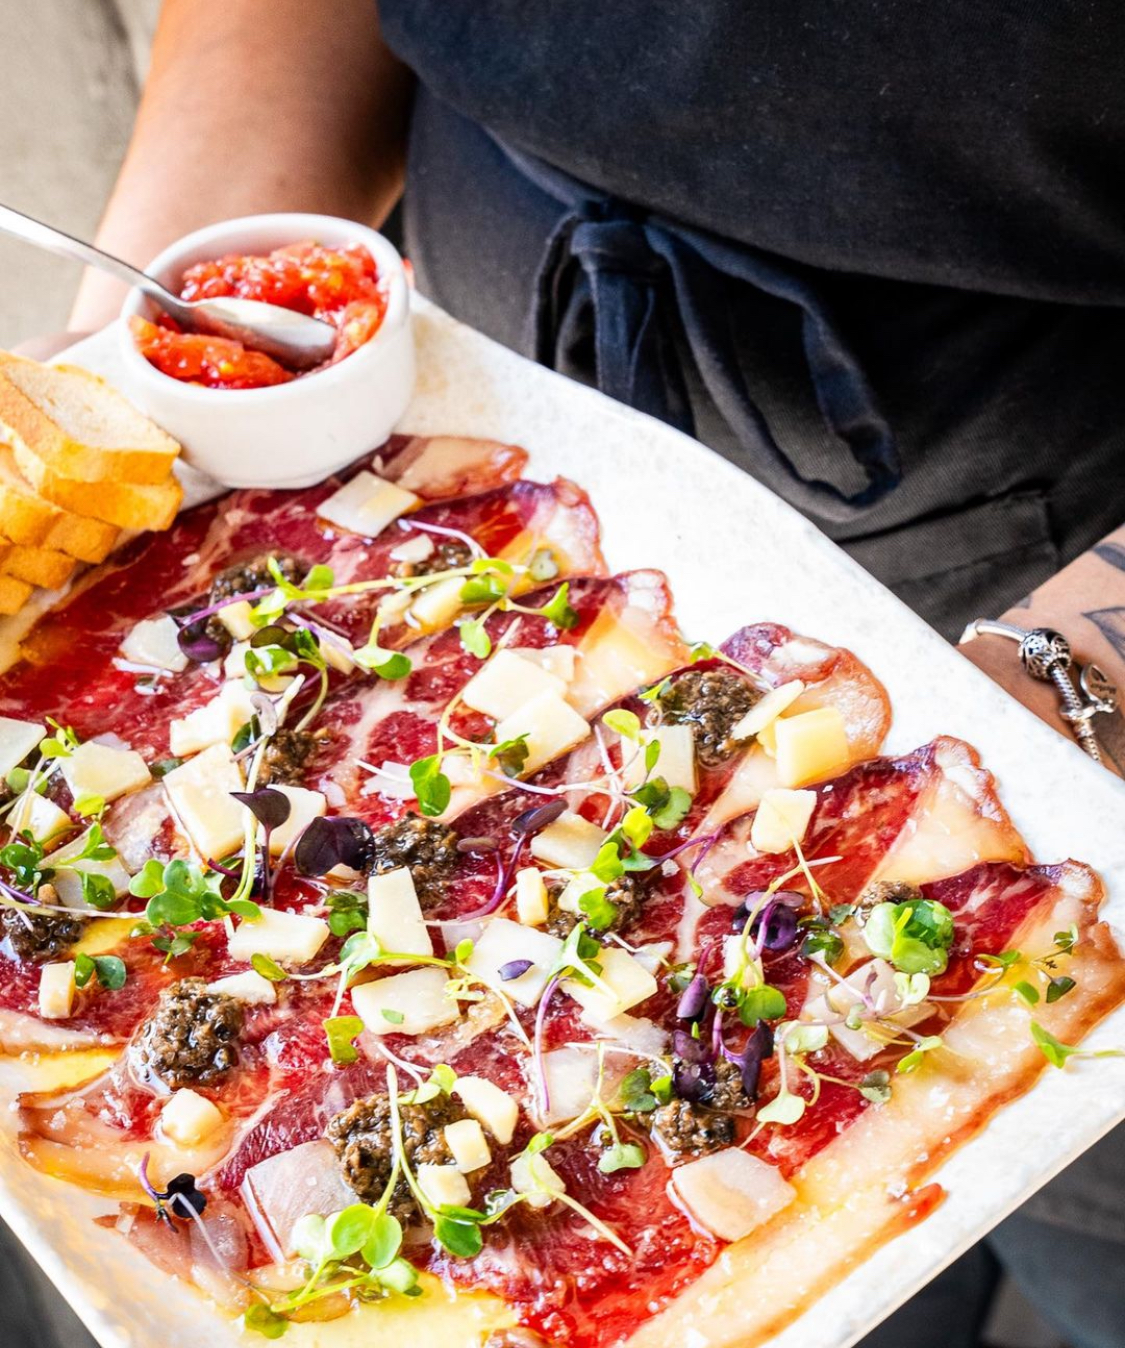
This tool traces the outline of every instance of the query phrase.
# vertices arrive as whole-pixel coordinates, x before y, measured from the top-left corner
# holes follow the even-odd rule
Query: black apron
[[[1000,611],[1125,518],[1125,113],[1120,76],[1125,10],[1112,0],[1083,4],[868,3],[797,0],[782,5],[706,0],[691,4],[580,0],[534,6],[514,0],[381,0],[384,35],[421,77],[412,123],[406,204],[407,243],[423,289],[450,311],[516,349],[698,436],[799,508],[948,636],[971,615]]]

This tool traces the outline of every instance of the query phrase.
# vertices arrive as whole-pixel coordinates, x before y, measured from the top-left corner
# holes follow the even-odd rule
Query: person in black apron
[[[386,41],[418,75],[409,144],[404,233],[421,289],[450,312],[516,350],[695,435],[797,507],[948,638],[979,614],[998,614],[1125,519],[1125,8],[1108,0],[1055,5],[798,0],[529,4],[514,0],[379,0]],[[1003,1264],[1074,1348],[1120,1348],[1125,1342],[1125,1295],[1114,1273],[1125,1252],[1125,1138],[1119,1130],[865,1340],[865,1348],[970,1348],[978,1343]]]

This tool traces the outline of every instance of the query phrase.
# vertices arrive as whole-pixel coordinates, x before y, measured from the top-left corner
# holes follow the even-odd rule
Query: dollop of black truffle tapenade
[[[637,873],[627,873],[609,882],[604,888],[604,898],[615,910],[610,922],[597,926],[595,920],[603,915],[600,904],[589,913],[582,911],[576,913],[560,907],[557,901],[567,886],[562,882],[557,880],[547,880],[549,903],[546,930],[564,940],[579,922],[585,922],[588,934],[596,940],[627,928],[640,912],[644,904],[645,888],[642,876]]]
[[[868,909],[882,902],[899,903],[910,901],[919,901],[923,899],[922,891],[908,882],[900,880],[872,882],[861,892],[856,901],[857,908]]]
[[[394,1150],[392,1117],[389,1097],[383,1093],[356,1100],[329,1122],[325,1135],[332,1144],[345,1181],[361,1200],[376,1204],[385,1191],[393,1170]],[[405,1155],[412,1168],[425,1164],[451,1164],[452,1157],[442,1132],[446,1125],[466,1117],[465,1111],[457,1100],[442,1092],[422,1104],[399,1104]],[[406,1180],[399,1176],[388,1209],[406,1225],[417,1216],[415,1201]]]
[[[202,978],[188,978],[175,983],[163,992],[155,1009],[138,1031],[131,1050],[135,1067],[140,1076],[154,1078],[172,1089],[219,1081],[237,1062],[237,1039],[243,1024],[243,1005],[236,999],[223,993],[209,992]]]
[[[310,569],[303,561],[294,555],[282,552],[265,552],[234,564],[219,573],[213,578],[209,594],[210,604],[216,604],[239,595],[274,587],[275,581],[268,567],[269,558],[274,559],[285,579],[296,585]]]
[[[685,1099],[675,1098],[659,1107],[649,1116],[652,1136],[667,1157],[674,1160],[705,1155],[732,1145],[735,1137],[735,1122],[732,1115]]]
[[[0,911],[0,934],[17,960],[29,963],[40,963],[55,960],[73,947],[81,937],[87,923],[81,916],[68,913],[2,907]],[[39,892],[44,902],[56,902],[57,895],[44,893],[48,886],[42,886]]]
[[[305,770],[318,745],[316,735],[309,731],[279,727],[267,741],[261,760],[257,781],[260,786],[273,785],[284,785],[297,786],[303,785]]]
[[[395,565],[394,574],[402,578],[411,578],[432,575],[442,572],[467,567],[473,559],[473,553],[468,544],[458,539],[435,540],[435,548],[429,556],[421,560],[400,562]]]
[[[424,907],[431,907],[441,899],[445,882],[450,878],[459,857],[456,832],[438,820],[425,818],[411,813],[394,823],[374,832],[370,847],[370,873],[377,874],[404,867],[410,870],[418,896]]]
[[[735,752],[738,746],[730,737],[732,729],[760,698],[762,694],[735,670],[721,666],[708,669],[693,669],[674,676],[656,700],[666,724],[687,724],[692,728],[697,757],[703,766],[718,766]]]

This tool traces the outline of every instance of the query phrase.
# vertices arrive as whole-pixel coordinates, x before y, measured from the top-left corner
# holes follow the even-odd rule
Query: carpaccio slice
[[[168,756],[167,726],[214,696],[224,679],[222,663],[189,666],[183,673],[152,678],[119,662],[120,643],[137,622],[184,604],[204,608],[212,578],[233,562],[271,552],[300,555],[304,562],[331,565],[339,584],[386,578],[394,565],[389,553],[413,533],[393,526],[374,541],[338,532],[316,518],[315,506],[329,494],[331,484],[296,493],[240,492],[185,514],[167,534],[144,536],[93,575],[63,607],[44,618],[24,645],[26,659],[0,679],[0,714],[25,719],[53,716],[68,722],[83,739],[129,728],[131,744],[150,761]],[[603,572],[596,520],[583,493],[562,480],[548,486],[523,481],[471,497],[421,507],[410,520],[461,531],[502,555],[511,544],[520,556],[534,547],[550,547],[562,576]],[[375,609],[385,592],[377,591],[320,606],[310,614],[363,644]],[[380,638],[386,647],[402,646],[418,634],[400,623]]]

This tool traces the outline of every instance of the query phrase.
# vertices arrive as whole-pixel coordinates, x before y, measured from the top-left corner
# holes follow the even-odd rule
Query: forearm
[[[316,211],[377,223],[389,212],[401,189],[410,77],[381,41],[373,0],[165,0],[154,42],[151,68],[130,147],[97,237],[102,247],[140,265],[186,231],[223,218],[277,210]],[[78,330],[97,328],[117,313],[123,292],[108,278],[89,274],[83,279],[70,324]]]
[[[1071,644],[1076,662],[1097,664],[1117,687],[1125,693],[1125,526],[1120,528],[1034,591],[1025,605],[1010,609],[1002,618],[1022,628],[1051,627],[1063,633]],[[962,646],[963,653],[988,674],[1061,732],[1071,733],[1059,715],[1059,697],[1052,685],[1032,681],[1019,664],[1014,643],[984,636]],[[1125,723],[1117,713],[1113,718],[1099,714],[1093,721],[1107,766],[1125,776]]]

